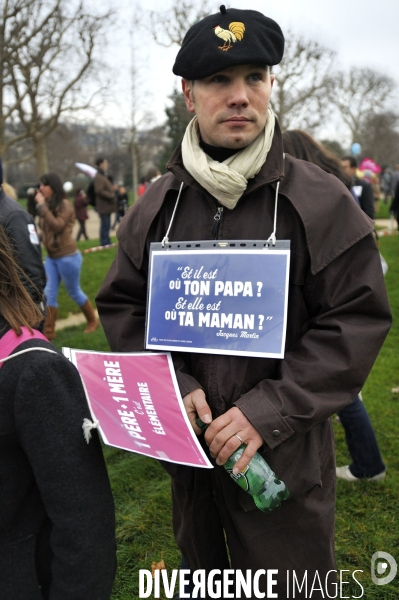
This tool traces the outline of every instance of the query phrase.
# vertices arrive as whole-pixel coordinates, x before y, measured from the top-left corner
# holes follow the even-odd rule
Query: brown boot
[[[46,306],[46,313],[43,331],[44,335],[46,336],[48,340],[56,339],[55,326],[55,322],[57,318],[58,314],[58,307]]]
[[[87,300],[84,305],[80,307],[87,321],[87,326],[83,333],[91,333],[97,329],[99,322],[96,316],[92,306],[90,300]]]

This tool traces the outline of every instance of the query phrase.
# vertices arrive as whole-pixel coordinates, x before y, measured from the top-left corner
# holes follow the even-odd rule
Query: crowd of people
[[[194,571],[276,569],[275,591],[280,598],[288,598],[286,571],[294,568],[298,578],[317,572],[323,581],[336,569],[334,544],[335,477],[351,481],[384,479],[387,471],[360,392],[389,330],[391,317],[374,230],[376,184],[359,177],[356,160],[350,155],[338,159],[303,130],[281,131],[270,105],[274,76],[271,69],[284,55],[284,35],[278,23],[254,10],[227,9],[222,5],[218,13],[204,18],[189,28],[172,69],[181,79],[187,110],[193,114],[183,139],[170,158],[166,175],[156,169],[143,177],[134,206],[128,211],[127,189],[113,183],[105,156],[96,158],[96,173],[89,189],[76,188],[72,204],[57,173],[42,174],[39,187],[28,191],[28,212],[0,191],[0,375],[3,392],[0,407],[0,470],[3,475],[0,493],[0,600],[46,600],[109,599],[116,568],[114,504],[97,434],[88,442],[82,435],[83,419],[92,419],[78,371],[48,340],[54,339],[60,281],[87,318],[85,333],[93,333],[100,324],[90,300],[79,284],[83,258],[76,242],[88,238],[86,224],[90,204],[98,212],[100,246],[111,245],[110,230],[117,228],[117,255],[97,295],[96,304],[112,352],[144,351],[150,243],[166,240],[269,240],[271,249],[278,240],[290,240],[291,247],[285,353],[283,359],[210,352],[172,352],[174,368],[188,418],[214,468],[203,469],[161,462],[171,477],[174,533],[183,565]],[[290,498],[274,513],[259,512],[222,466],[241,443],[246,446],[232,473],[243,473],[257,451],[288,486]],[[352,463],[336,467],[331,417],[337,414],[343,426]],[[380,180],[385,200],[393,194],[392,210],[399,212],[399,164],[391,174],[386,169]],[[208,426],[205,433],[197,426],[198,417]],[[325,598],[324,590],[316,590],[312,598]],[[42,266],[41,243],[48,253]],[[269,593],[267,582],[261,583],[260,592]],[[73,236],[75,218],[80,230]]]

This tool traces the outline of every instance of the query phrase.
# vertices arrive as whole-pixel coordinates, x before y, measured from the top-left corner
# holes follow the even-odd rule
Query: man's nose
[[[247,86],[244,81],[239,80],[232,83],[230,87],[228,101],[228,105],[232,107],[236,106],[237,107],[246,107],[249,103]]]

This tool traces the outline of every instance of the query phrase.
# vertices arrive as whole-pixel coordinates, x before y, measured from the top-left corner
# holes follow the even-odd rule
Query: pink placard
[[[371,159],[369,158],[364,158],[360,164],[359,166],[359,170],[363,171],[368,170],[372,171],[374,173],[380,173],[382,170],[380,166]]]
[[[208,468],[212,468],[188,420],[178,387],[172,361],[169,353],[107,353],[63,348],[63,352],[76,366],[82,378],[92,414],[99,422],[99,429],[103,439],[106,444],[155,458],[182,464]]]

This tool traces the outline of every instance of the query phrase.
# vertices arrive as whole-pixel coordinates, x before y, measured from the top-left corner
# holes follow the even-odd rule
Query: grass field
[[[107,272],[116,252],[116,248],[110,248],[102,251],[88,253],[83,255],[83,263],[81,273],[81,286],[83,290],[89,297],[94,307],[94,299],[100,286],[102,280]],[[80,313],[79,308],[73,300],[69,297],[63,284],[61,284],[59,298],[59,318],[66,318],[69,313]],[[78,242],[78,246],[80,250],[84,250],[88,248],[98,246],[98,239],[89,239],[91,240]],[[111,242],[116,242],[116,236],[111,236]]]
[[[377,219],[389,219],[390,217],[390,213],[389,209],[391,204],[391,197],[388,197],[387,201],[385,204],[381,199],[379,202],[378,206],[378,210],[375,215],[376,220]]]
[[[380,240],[380,250],[389,265],[386,282],[394,318],[394,324],[364,388],[363,397],[375,429],[388,470],[387,478],[384,483],[364,482],[353,484],[341,481],[337,482],[336,545],[338,569],[353,571],[357,569],[363,570],[356,576],[364,588],[363,596],[358,585],[344,585],[341,597],[362,597],[368,600],[399,600],[399,573],[390,585],[378,586],[370,581],[370,559],[376,551],[387,551],[399,561],[399,535],[398,531],[399,499],[399,394],[391,394],[391,388],[399,386],[398,352],[399,344],[399,237],[386,236]],[[112,600],[136,600],[138,596],[138,572],[140,568],[151,569],[151,562],[163,559],[168,569],[179,567],[179,554],[173,538],[170,514],[170,495],[168,478],[156,461],[111,448],[104,448],[116,504],[117,520],[118,558],[119,566]],[[93,297],[111,263],[114,250],[86,255],[82,275],[83,287]],[[108,346],[102,329],[88,336],[83,334],[84,326],[61,331],[57,334],[56,345],[90,349],[107,350]],[[338,422],[334,422],[337,454],[337,464],[348,464],[349,458],[342,427]],[[62,312],[68,312],[70,308],[65,297],[61,296]]]

